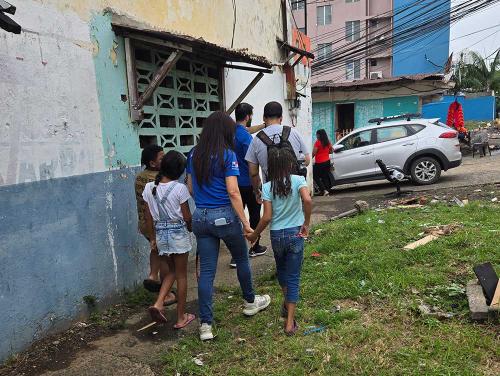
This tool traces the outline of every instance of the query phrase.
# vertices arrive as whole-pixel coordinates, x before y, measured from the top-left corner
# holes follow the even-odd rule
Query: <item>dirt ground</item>
[[[177,339],[183,336],[197,335],[197,325],[192,325],[183,331],[176,331],[171,327],[175,320],[175,309],[170,307],[166,312],[169,323],[161,326],[157,325],[141,332],[136,330],[151,322],[144,308],[129,308],[124,305],[118,305],[113,308],[112,316],[104,319],[117,324],[102,326],[86,323],[76,323],[71,329],[44,339],[34,344],[24,352],[6,362],[0,369],[0,375],[48,375],[52,376],[75,375],[160,375],[162,367],[160,353],[176,343]],[[416,195],[448,202],[455,196],[461,199],[487,199],[500,196],[500,178],[500,152],[491,157],[477,158],[465,158],[462,166],[444,173],[440,182],[436,185],[415,187],[408,184],[404,186],[405,190],[414,190]],[[355,200],[365,200],[373,207],[387,205],[388,199],[383,195],[394,190],[392,186],[385,182],[374,182],[340,187],[336,188],[334,196],[315,198],[314,205],[313,221],[317,223],[325,220],[338,213],[351,209]],[[217,289],[237,285],[236,272],[229,268],[229,256],[227,250],[223,249],[220,256],[216,283]],[[265,255],[251,260],[254,275],[258,275],[275,268],[271,251]],[[197,313],[197,287],[194,270],[194,262],[191,262],[188,298],[188,310]],[[263,245],[270,245],[268,234],[262,240]]]

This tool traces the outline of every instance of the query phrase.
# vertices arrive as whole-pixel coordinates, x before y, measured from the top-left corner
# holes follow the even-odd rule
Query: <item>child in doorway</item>
[[[139,231],[149,242],[152,236],[146,227],[145,218],[145,214],[147,210],[145,202],[142,196],[146,184],[154,181],[160,167],[161,161],[164,155],[163,148],[157,145],[149,145],[143,148],[141,156],[141,165],[145,166],[145,169],[139,172],[136,177],[135,184],[135,191],[137,204]],[[168,266],[165,262],[161,262],[156,248],[151,248],[150,253],[150,269],[149,276],[143,282],[144,286],[148,291],[156,293],[160,291],[161,281],[168,272]],[[176,303],[176,297],[173,291],[166,296],[165,305],[170,305]]]
[[[169,268],[169,272],[163,279],[157,301],[148,310],[153,320],[157,322],[167,322],[163,308],[164,301],[175,280],[177,283],[177,321],[173,328],[182,329],[195,319],[195,315],[185,312],[187,292],[187,271],[188,255],[192,248],[190,236],[192,218],[188,202],[190,195],[186,186],[177,181],[184,172],[186,165],[186,158],[177,151],[169,151],[161,160],[160,168],[154,182],[148,183],[143,191],[143,197],[148,209],[146,213],[146,225],[150,233],[155,234],[151,239],[151,247],[157,247],[159,256],[167,261]]]
[[[286,320],[284,330],[287,335],[294,335],[298,329],[295,317],[296,306],[299,296],[300,275],[302,267],[304,244],[304,238],[308,237],[312,205],[312,201],[306,181],[304,177],[294,174],[296,170],[296,159],[288,149],[273,150],[273,156],[268,158],[268,175],[269,181],[262,186],[262,196],[264,208],[264,213],[254,232],[246,238],[253,243],[270,222],[271,224],[270,230],[272,247],[275,259],[279,283],[283,291],[284,301],[281,313]]]

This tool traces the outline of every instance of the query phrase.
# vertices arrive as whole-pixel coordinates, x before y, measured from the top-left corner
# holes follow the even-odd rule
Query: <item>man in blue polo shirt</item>
[[[261,205],[257,203],[256,197],[253,190],[248,168],[248,162],[244,159],[252,139],[250,132],[253,133],[262,129],[265,125],[251,126],[253,112],[253,108],[250,104],[244,103],[240,103],[235,109],[236,126],[234,150],[238,161],[240,173],[238,177],[238,183],[244,207],[248,207],[249,217],[249,221],[252,228],[255,229],[260,219]],[[259,244],[259,240],[249,249],[249,256],[254,257],[266,254],[267,248]],[[236,264],[231,260],[230,267],[236,267]]]

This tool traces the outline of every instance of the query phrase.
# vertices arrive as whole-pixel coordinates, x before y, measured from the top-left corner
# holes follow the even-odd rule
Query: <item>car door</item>
[[[418,139],[413,130],[409,127],[405,125],[394,125],[392,126],[382,127],[375,129],[375,144],[373,145],[374,149],[375,160],[380,159],[385,163],[387,167],[391,167],[403,169],[404,165],[407,160],[417,149]]]
[[[341,150],[334,152],[333,158],[334,168],[334,176],[336,180],[354,179],[374,175],[376,171],[375,159],[373,149],[373,139],[374,135],[372,130],[362,130],[351,134],[339,141],[335,146],[343,145]]]

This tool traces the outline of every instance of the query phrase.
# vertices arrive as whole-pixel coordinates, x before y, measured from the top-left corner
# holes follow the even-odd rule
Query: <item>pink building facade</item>
[[[311,48],[316,57],[314,62],[319,68],[313,69],[312,84],[322,81],[346,82],[364,79],[388,78],[392,76],[392,49],[389,44],[384,45],[384,39],[388,38],[393,23],[392,16],[393,0],[332,0],[328,1],[292,0],[292,9],[298,28],[311,38]],[[373,40],[380,41],[377,45],[373,46]],[[373,47],[367,50],[369,40]],[[345,59],[345,54],[349,54],[349,60]],[[359,51],[353,55],[352,51]]]

